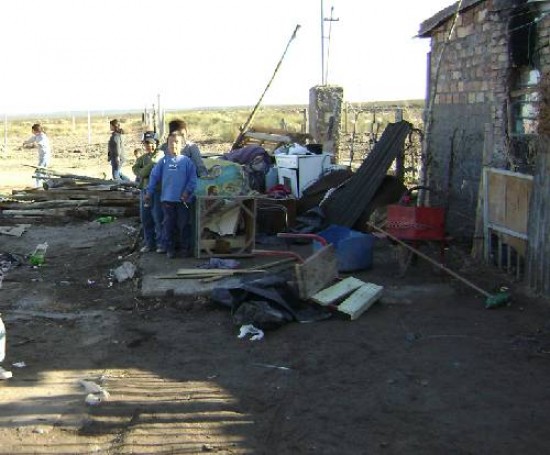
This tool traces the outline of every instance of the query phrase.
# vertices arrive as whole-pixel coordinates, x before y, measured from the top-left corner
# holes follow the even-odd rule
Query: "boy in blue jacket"
[[[187,238],[190,234],[186,227],[189,221],[190,212],[188,204],[192,201],[197,182],[197,171],[191,159],[184,155],[179,155],[184,139],[182,133],[174,132],[168,136],[168,148],[165,155],[155,166],[151,172],[145,195],[145,200],[150,201],[159,181],[161,185],[161,193],[160,197],[163,213],[163,225],[164,233],[163,238],[168,258],[176,258],[176,243],[181,243],[182,247],[189,249],[192,239]],[[184,251],[183,255],[188,255],[190,251]]]

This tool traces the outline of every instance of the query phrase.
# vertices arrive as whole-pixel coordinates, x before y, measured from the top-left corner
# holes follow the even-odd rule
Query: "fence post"
[[[88,109],[87,127],[88,131],[88,145],[91,145],[91,113]]]
[[[405,151],[398,154],[396,158],[395,171],[395,175],[401,183],[404,181],[405,167]],[[403,109],[397,108],[395,111],[395,123],[403,121]]]
[[[4,115],[4,145],[3,150],[4,154],[6,154],[8,150],[8,117],[6,112]]]

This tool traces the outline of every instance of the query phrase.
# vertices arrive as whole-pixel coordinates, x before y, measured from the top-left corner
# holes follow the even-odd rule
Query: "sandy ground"
[[[383,285],[387,296],[354,322],[335,315],[327,321],[306,324],[292,323],[267,333],[259,343],[237,338],[239,328],[232,323],[229,311],[210,302],[208,296],[145,298],[140,295],[141,275],[147,256],[130,252],[139,220],[129,218],[102,225],[89,221],[66,220],[62,222],[34,224],[21,238],[0,235],[0,251],[25,255],[43,240],[49,243],[46,265],[37,269],[24,264],[9,271],[0,290],[0,310],[8,331],[8,349],[4,367],[13,371],[14,378],[0,382],[0,453],[101,453],[340,454],[545,454],[549,443],[550,397],[547,382],[550,372],[550,308],[547,301],[526,295],[520,285],[493,271],[469,263],[458,245],[452,245],[447,258],[451,266],[489,291],[505,283],[512,290],[512,305],[486,311],[483,297],[421,262],[409,268],[404,277],[399,277],[393,248],[385,241],[376,241],[373,269],[356,274],[359,278]],[[93,381],[106,389],[111,397],[95,406],[87,406],[81,380]],[[111,285],[110,272],[126,259],[139,267],[135,279]],[[181,265],[182,259],[166,263],[167,274]],[[88,161],[78,169],[92,169],[95,164]],[[11,365],[25,361],[23,369]],[[0,226],[10,223],[0,216]]]

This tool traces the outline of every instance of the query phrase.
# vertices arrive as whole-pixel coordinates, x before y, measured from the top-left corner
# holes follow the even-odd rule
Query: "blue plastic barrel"
[[[343,226],[331,225],[326,229],[316,234],[327,240],[327,242],[334,245],[338,262],[338,272],[346,272],[368,269],[372,266],[373,255],[374,237],[369,234],[356,231]],[[313,248],[315,252],[323,246],[317,241],[313,241]]]

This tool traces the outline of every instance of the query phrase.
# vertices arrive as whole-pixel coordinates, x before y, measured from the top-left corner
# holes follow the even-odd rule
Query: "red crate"
[[[387,223],[386,228],[387,232],[399,239],[412,240],[445,240],[445,213],[443,208],[415,206],[393,205],[387,206]]]

